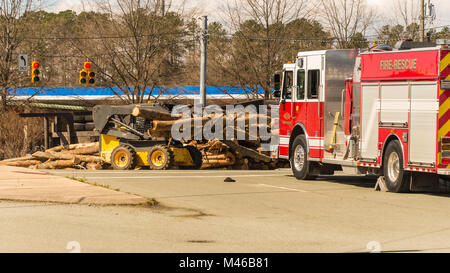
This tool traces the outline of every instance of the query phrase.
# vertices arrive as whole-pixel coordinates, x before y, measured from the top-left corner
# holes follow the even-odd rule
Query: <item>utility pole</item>
[[[207,72],[207,39],[207,16],[203,16],[202,19],[202,24],[201,45],[201,51],[200,84],[200,102],[202,106],[202,107],[206,107],[207,102],[206,99],[206,94]]]
[[[161,5],[161,11],[163,18],[165,15],[165,0],[160,1],[162,2]]]
[[[425,32],[425,17],[424,0],[420,0],[420,6],[421,4],[420,11],[420,42],[424,42]]]

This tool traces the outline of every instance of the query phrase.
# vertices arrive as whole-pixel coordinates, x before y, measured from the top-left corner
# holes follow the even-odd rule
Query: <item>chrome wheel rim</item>
[[[393,152],[394,153],[391,153],[388,159],[388,174],[390,181],[394,182],[395,181],[398,179],[400,171],[400,162],[399,157],[397,153]]]
[[[297,170],[302,170],[304,166],[305,154],[305,152],[302,146],[301,145],[297,145],[294,152],[294,165]]]

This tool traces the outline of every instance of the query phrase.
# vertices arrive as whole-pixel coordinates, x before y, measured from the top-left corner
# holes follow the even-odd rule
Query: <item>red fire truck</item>
[[[295,62],[284,65],[281,75],[274,77],[275,82],[280,84],[280,116],[279,120],[280,138],[277,154],[278,158],[290,159],[294,176],[299,179],[311,179],[320,174],[332,174],[337,170],[353,171],[359,174],[372,174],[384,176],[386,185],[389,191],[396,192],[423,190],[436,187],[439,183],[439,177],[450,176],[450,49],[448,41],[441,41],[436,44],[419,43],[406,40],[398,43],[394,48],[386,45],[375,47],[364,52],[355,50],[328,50],[304,52],[299,52]]]

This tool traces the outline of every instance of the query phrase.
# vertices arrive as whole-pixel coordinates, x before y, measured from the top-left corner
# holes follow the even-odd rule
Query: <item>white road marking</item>
[[[281,174],[269,175],[271,174],[263,175],[235,175],[225,174],[227,175],[207,176],[155,176],[121,176],[109,177],[87,176],[76,176],[78,177],[82,177],[88,179],[149,179],[180,178],[223,178],[230,177],[235,178],[256,177],[284,177],[285,175],[286,174]]]
[[[147,174],[156,173],[160,171],[143,170],[119,171],[105,171],[99,170],[101,171],[78,170],[51,170],[50,173],[55,174],[92,174],[96,174],[100,175],[107,174]],[[289,173],[292,171],[291,170],[274,170],[270,171],[260,170],[236,170],[224,171],[220,170],[202,171],[189,171],[189,174],[202,174],[215,173],[226,172],[227,174],[238,173],[267,173],[267,172],[271,173],[276,172],[285,173]],[[172,174],[186,174],[186,171],[169,171],[165,173]]]
[[[274,185],[259,184],[261,186],[274,188],[287,190],[292,191],[307,193],[308,191],[297,189],[289,188],[285,187],[273,186]]]

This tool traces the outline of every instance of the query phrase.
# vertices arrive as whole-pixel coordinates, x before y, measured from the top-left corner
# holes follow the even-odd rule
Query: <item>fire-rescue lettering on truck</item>
[[[304,52],[298,53],[296,62],[284,65],[281,75],[273,78],[280,87],[274,94],[280,94],[280,143],[275,153],[279,158],[290,159],[294,176],[299,179],[311,179],[320,174],[332,174],[336,171],[351,170],[361,174],[374,174],[384,176],[388,191],[401,192],[431,189],[439,184],[439,177],[450,177],[450,49],[447,41],[441,41],[438,45],[427,43],[416,43],[406,40],[397,44],[395,48],[385,45],[363,52],[355,50],[328,50]]]

